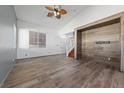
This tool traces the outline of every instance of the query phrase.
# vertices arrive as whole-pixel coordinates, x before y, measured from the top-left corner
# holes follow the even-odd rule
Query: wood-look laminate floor
[[[28,87],[32,88],[33,87],[37,88],[42,87],[40,88],[46,87],[44,88],[53,87],[66,88],[70,87],[74,88],[79,87],[86,88],[84,87],[92,88],[90,87],[97,88],[122,87],[124,87],[124,73],[120,72],[119,71],[118,64],[111,65],[109,64],[104,64],[99,62],[95,62],[91,60],[86,60],[78,61],[73,59],[67,58],[63,55],[55,55],[53,56],[52,56],[36,58],[21,60],[18,61],[15,66],[13,70],[9,75],[3,87],[17,87],[21,88],[24,87]]]

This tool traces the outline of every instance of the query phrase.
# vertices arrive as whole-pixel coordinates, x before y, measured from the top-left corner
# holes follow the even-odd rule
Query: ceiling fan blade
[[[47,15],[49,17],[55,16],[54,15],[54,13],[49,12]]]
[[[45,8],[51,11],[54,11],[54,8],[49,6],[46,6]]]
[[[67,11],[63,9],[62,9],[58,12],[62,15],[67,14]]]

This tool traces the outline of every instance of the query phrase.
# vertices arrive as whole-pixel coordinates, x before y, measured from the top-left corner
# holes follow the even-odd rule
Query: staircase
[[[74,54],[75,56],[74,43],[74,32],[73,32],[66,34],[66,56],[71,58],[75,58]]]
[[[73,58],[75,58],[74,53],[75,55],[74,51],[74,47],[68,54],[68,57]]]

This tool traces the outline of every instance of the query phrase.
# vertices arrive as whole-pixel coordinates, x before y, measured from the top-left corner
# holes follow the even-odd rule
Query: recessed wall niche
[[[118,70],[124,71],[124,13],[122,12],[123,13],[116,14],[111,16],[97,21],[92,23],[87,24],[83,26],[79,27],[75,29],[75,58],[78,59],[84,60],[89,60],[93,62],[99,62],[112,65],[114,63],[119,66]],[[87,62],[89,61],[85,61]]]
[[[82,58],[86,58],[90,59],[89,58],[98,62],[116,62],[120,63],[120,55],[121,51],[120,46],[120,23],[114,23],[116,24],[109,25],[94,29],[89,30],[82,32],[82,42],[81,49],[82,47],[81,55],[82,53]]]

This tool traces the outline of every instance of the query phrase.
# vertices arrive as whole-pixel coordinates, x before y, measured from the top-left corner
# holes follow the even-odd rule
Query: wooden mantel
[[[79,52],[80,50],[79,46],[81,45],[81,39],[80,41],[81,36],[81,32],[84,31],[92,29],[97,28],[104,26],[105,26],[116,23],[120,22],[121,32],[121,40],[120,38],[121,42],[120,40],[121,44],[121,58],[120,67],[120,71],[124,71],[124,12],[123,12],[116,14],[105,18],[91,23],[85,25],[75,28],[75,50],[74,48],[75,52],[75,59],[76,59],[80,58],[78,50]]]

